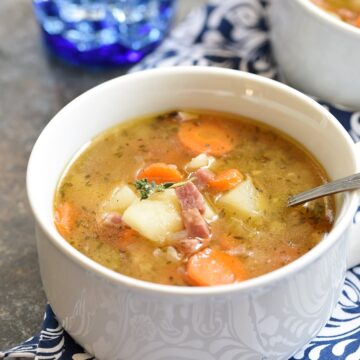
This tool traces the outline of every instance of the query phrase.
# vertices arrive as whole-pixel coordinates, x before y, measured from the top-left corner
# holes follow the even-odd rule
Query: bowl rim
[[[31,185],[36,177],[33,169],[38,155],[38,148],[41,144],[42,139],[47,136],[47,130],[53,122],[59,121],[63,114],[76,103],[83,101],[87,97],[96,97],[98,93],[111,90],[118,82],[132,81],[158,75],[165,76],[174,74],[191,76],[199,73],[209,75],[235,76],[242,80],[246,80],[271,86],[287,92],[312,106],[332,123],[343,136],[354,155],[355,167],[360,171],[360,160],[356,156],[355,145],[350,136],[332,114],[314,100],[300,92],[280,82],[257,75],[237,70],[211,67],[177,66],[179,67],[151,69],[121,76],[105,82],[87,91],[73,100],[59,111],[49,122],[45,127],[36,141],[31,153],[28,163],[26,177],[26,188],[30,207],[37,224],[44,233],[49,241],[66,257],[78,265],[84,270],[95,274],[103,280],[117,286],[125,286],[134,290],[141,291],[152,294],[161,294],[171,296],[201,297],[206,296],[223,296],[238,292],[246,293],[265,286],[271,286],[299,272],[319,259],[327,250],[331,248],[341,236],[352,221],[353,216],[358,206],[358,194],[354,192],[346,195],[347,201],[344,201],[348,206],[339,222],[335,225],[327,236],[311,250],[293,262],[269,273],[241,282],[234,284],[209,287],[184,287],[158,284],[132,278],[109,269],[89,258],[70,245],[57,231],[54,226],[48,226],[46,220],[41,217],[37,207],[37,202],[32,190]]]
[[[308,11],[317,16],[324,23],[330,24],[340,30],[344,33],[350,34],[354,36],[360,37],[360,28],[353,25],[349,24],[342,20],[332,15],[323,9],[319,6],[315,4],[310,0],[295,0],[300,4]]]

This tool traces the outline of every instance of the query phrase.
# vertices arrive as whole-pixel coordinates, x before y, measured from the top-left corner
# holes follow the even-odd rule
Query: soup
[[[122,123],[99,135],[72,161],[59,182],[54,201],[55,225],[64,238],[78,250],[95,261],[119,273],[142,280],[163,284],[186,286],[208,286],[234,283],[255,277],[279,268],[293,261],[313,248],[331,229],[335,213],[334,200],[330,197],[317,200],[295,208],[288,208],[286,204],[288,196],[325,183],[328,177],[321,165],[298,143],[273,128],[247,118],[222,113],[189,111],[176,111]]]
[[[360,0],[312,0],[314,3],[326,11],[332,14],[337,17],[343,21],[360,28]]]

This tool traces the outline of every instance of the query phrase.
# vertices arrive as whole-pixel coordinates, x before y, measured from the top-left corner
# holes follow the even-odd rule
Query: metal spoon
[[[358,189],[360,188],[360,173],[355,174],[320,186],[293,196],[290,196],[287,204],[289,207],[299,205],[311,200],[317,199],[317,198],[341,192]]]

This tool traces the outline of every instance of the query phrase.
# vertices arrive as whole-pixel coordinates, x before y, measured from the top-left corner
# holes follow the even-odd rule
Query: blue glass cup
[[[33,0],[33,6],[36,17],[42,29],[44,40],[51,52],[70,63],[78,65],[99,66],[105,66],[124,65],[136,63],[157,46],[168,32],[174,12],[174,6],[175,0]]]

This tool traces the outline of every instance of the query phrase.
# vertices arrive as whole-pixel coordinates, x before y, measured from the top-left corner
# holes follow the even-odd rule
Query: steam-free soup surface
[[[310,0],[320,7],[331,14],[335,16],[343,21],[360,28],[360,0]]]
[[[174,285],[207,286],[234,283],[261,275],[290,263],[314,247],[330,231],[334,217],[334,204],[332,198],[323,198],[295,208],[287,208],[286,203],[289,196],[327,182],[327,176],[320,164],[301,146],[278,131],[253,120],[221,113],[175,111],[170,113],[126,122],[99,135],[74,160],[61,179],[55,197],[55,223],[59,231],[68,242],[85,255],[116,272],[147,281]]]

